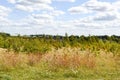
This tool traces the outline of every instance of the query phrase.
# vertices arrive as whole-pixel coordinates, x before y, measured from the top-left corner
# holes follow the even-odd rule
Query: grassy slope
[[[88,52],[90,51],[81,51],[78,49],[64,48],[56,51],[54,51],[54,50],[44,55],[28,54],[16,54],[12,52],[6,52],[5,50],[1,49],[0,50],[0,80],[120,80],[120,59],[118,56],[114,56],[110,53],[106,54],[102,50],[98,56],[94,56],[93,53]]]

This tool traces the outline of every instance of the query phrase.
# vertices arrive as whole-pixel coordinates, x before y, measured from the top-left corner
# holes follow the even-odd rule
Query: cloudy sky
[[[0,32],[5,32],[13,34],[50,34],[57,35],[55,34],[63,35],[67,32],[70,36],[71,34],[78,35],[120,35],[120,0],[0,0]]]

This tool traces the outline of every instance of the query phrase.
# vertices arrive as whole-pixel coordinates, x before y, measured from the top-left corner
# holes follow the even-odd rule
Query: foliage
[[[114,36],[106,36],[108,35],[102,36],[83,36],[85,35],[79,36],[73,36],[75,35],[68,36],[67,32],[65,35],[66,36],[55,35],[57,36],[47,35],[33,35],[19,36],[21,35],[17,36],[11,36],[10,34],[6,33],[0,33],[0,46],[1,48],[5,48],[9,50],[14,50],[15,52],[19,52],[36,53],[45,53],[49,51],[53,48],[57,49],[65,47],[76,47],[81,49],[82,50],[89,50],[93,52],[100,52],[98,51],[103,50],[107,52],[111,52],[116,55],[120,55],[120,37],[118,36],[112,35]]]

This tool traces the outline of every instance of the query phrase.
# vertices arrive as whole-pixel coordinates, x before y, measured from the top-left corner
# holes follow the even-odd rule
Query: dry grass
[[[84,52],[83,54],[81,51],[74,49],[68,49],[70,48],[66,49],[62,48],[64,49],[60,49],[56,51],[53,51],[43,56],[45,57],[42,58],[45,63],[48,63],[48,66],[52,68],[52,69],[55,68],[75,68],[73,69],[77,68],[84,67],[90,68],[94,68],[96,64],[95,56],[91,54],[86,52],[87,53]]]
[[[46,63],[48,63],[49,68],[56,69],[61,68],[65,68],[69,69],[67,68],[77,69],[81,68],[96,69],[94,70],[99,69],[97,70],[104,69],[114,69],[120,67],[119,62],[120,62],[120,58],[119,56],[117,57],[112,55],[114,54],[110,53],[105,53],[104,51],[100,51],[99,55],[96,56],[95,53],[91,53],[91,52],[87,50],[85,51],[81,51],[80,49],[76,48],[63,48],[61,49],[56,50],[58,51],[53,50],[47,54],[42,57],[42,60]]]
[[[61,48],[63,49],[53,50],[50,52],[43,55],[39,54],[35,54],[29,53],[29,54],[9,52],[5,50],[4,49],[0,51],[0,80],[42,80],[40,79],[45,80],[80,80],[78,79],[85,80],[119,80],[120,78],[120,57],[118,56],[113,56],[113,54],[111,53],[106,53],[102,51],[96,57],[95,53],[91,53],[91,52],[87,50],[85,51],[81,51],[80,49],[76,48]]]
[[[42,56],[41,54],[30,54],[26,55],[27,57],[27,63],[28,65],[33,66],[37,64],[38,63],[40,63]]]
[[[80,49],[74,48],[75,49],[67,48],[63,48],[58,50],[53,50],[50,52],[43,55],[39,54],[15,54],[14,52],[10,52],[2,51],[4,53],[0,53],[0,69],[5,69],[18,68],[22,67],[22,68],[30,66],[35,66],[39,64],[42,65],[41,62],[48,65],[46,66],[51,69],[65,68],[76,69],[80,68],[82,67],[91,69],[98,68],[104,68],[106,67],[113,68],[117,65],[116,60],[117,59],[119,58],[113,57],[113,55],[111,54],[107,54],[101,51],[100,55],[96,57],[97,56],[95,56],[91,53],[88,51],[81,51]],[[118,61],[119,62],[120,60]]]
[[[2,52],[4,53],[0,53],[0,69],[5,69],[6,70],[16,68],[22,68],[30,66],[34,66],[36,64],[40,62],[42,55],[40,54],[19,54],[12,52]]]

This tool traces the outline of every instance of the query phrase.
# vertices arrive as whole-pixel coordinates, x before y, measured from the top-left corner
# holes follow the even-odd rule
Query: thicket
[[[76,47],[81,49],[79,50],[88,50],[92,52],[95,52],[97,55],[102,50],[106,52],[111,52],[115,55],[120,55],[120,36],[114,36],[116,35],[110,36],[106,36],[108,35],[102,36],[83,36],[85,35],[79,36],[73,36],[75,35],[68,36],[66,33],[65,36],[61,36],[57,35],[56,36],[50,35],[31,35],[19,36],[21,35],[15,36],[11,36],[10,34],[6,33],[0,33],[0,46],[1,48],[5,48],[9,50],[12,50],[16,52],[20,52],[33,53],[47,53],[45,52],[49,51],[54,48],[55,49],[57,49],[65,47]]]

